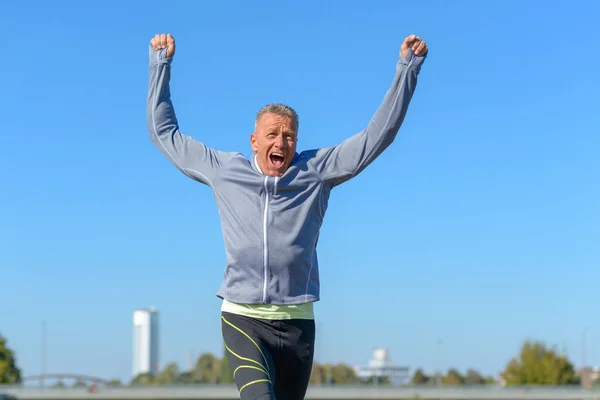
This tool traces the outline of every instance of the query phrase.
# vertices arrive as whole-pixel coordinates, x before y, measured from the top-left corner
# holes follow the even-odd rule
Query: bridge
[[[600,388],[588,390],[579,386],[565,387],[530,387],[472,386],[444,386],[438,387],[416,386],[386,387],[337,385],[333,386],[311,386],[305,399],[316,400],[360,400],[364,399],[383,400],[413,399],[426,400],[600,400]],[[175,385],[144,387],[125,387],[117,388],[105,386],[95,392],[91,392],[84,388],[36,388],[0,386],[0,393],[13,395],[19,400],[153,400],[160,399],[183,400],[231,400],[240,399],[235,386],[226,384],[219,385],[199,384],[197,385]]]
[[[96,385],[101,384],[108,385],[111,381],[98,377],[86,375],[70,373],[50,373],[52,374],[35,375],[22,378],[22,382],[33,381],[38,381],[42,383],[47,380],[56,380],[60,381],[67,380],[72,380],[84,382],[88,382],[96,384]]]

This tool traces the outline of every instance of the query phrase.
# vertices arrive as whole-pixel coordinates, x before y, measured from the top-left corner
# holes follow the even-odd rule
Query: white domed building
[[[400,366],[396,365],[390,360],[388,348],[375,348],[373,352],[373,356],[371,360],[369,360],[367,367],[356,367],[355,371],[358,377],[362,380],[368,380],[372,378],[376,385],[381,379],[388,378],[391,383],[396,385],[401,384],[408,383],[410,379],[410,368],[406,366]]]

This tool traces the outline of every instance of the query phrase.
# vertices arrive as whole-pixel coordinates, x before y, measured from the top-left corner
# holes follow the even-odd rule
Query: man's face
[[[265,113],[257,120],[255,131],[250,137],[253,152],[256,153],[259,166],[264,174],[272,176],[281,176],[288,168],[296,152],[297,134],[297,126],[291,118],[285,117],[270,113]]]

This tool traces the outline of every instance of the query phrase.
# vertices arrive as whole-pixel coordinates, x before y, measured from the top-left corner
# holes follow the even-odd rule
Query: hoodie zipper
[[[268,217],[270,198],[271,198],[268,187],[268,182],[269,176],[265,176],[264,180],[265,196],[265,201],[263,219],[263,267],[264,273],[263,280],[264,278],[263,287],[263,302],[266,303],[267,301],[268,272],[269,268],[268,257]],[[274,195],[277,191],[277,185],[279,178],[277,175],[274,179]]]
[[[263,295],[263,302],[267,302],[267,292],[268,270],[268,247],[267,232],[268,216],[269,200],[270,198],[268,188],[268,176],[265,176],[264,180],[265,196],[265,202],[263,220],[263,266],[264,272]]]

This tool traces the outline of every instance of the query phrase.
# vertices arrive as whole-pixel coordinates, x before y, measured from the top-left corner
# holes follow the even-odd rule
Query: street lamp
[[[42,388],[44,388],[44,384],[46,372],[46,323],[44,320],[42,323],[42,336],[41,367],[41,384]]]
[[[590,325],[589,325],[585,327],[582,333],[582,368],[585,368],[586,366],[586,332],[590,330],[592,326]]]
[[[438,360],[438,372],[436,380],[437,386],[441,386],[442,380],[442,355],[442,351],[443,339],[437,339]]]

